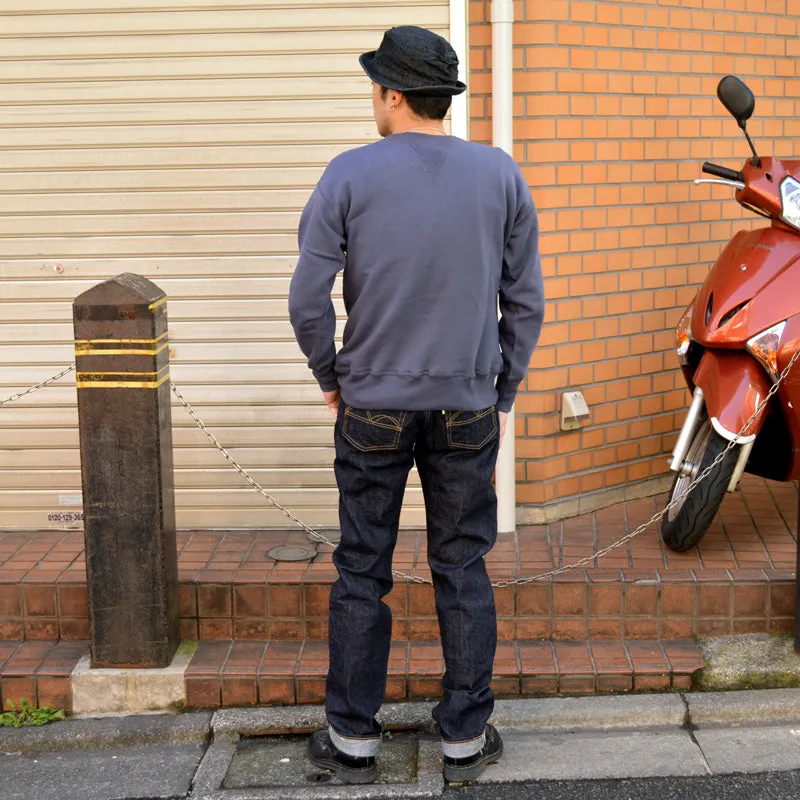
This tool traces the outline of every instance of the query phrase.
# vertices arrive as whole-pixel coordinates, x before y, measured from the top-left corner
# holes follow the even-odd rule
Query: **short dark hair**
[[[404,94],[411,110],[416,116],[423,119],[438,120],[444,119],[450,108],[452,101],[452,96],[429,96],[413,94]],[[389,90],[387,87],[381,87],[381,95],[384,99]]]

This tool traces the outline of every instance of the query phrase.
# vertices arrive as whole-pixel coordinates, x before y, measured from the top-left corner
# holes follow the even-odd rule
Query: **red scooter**
[[[800,162],[758,156],[745,127],[755,108],[753,93],[740,79],[729,75],[721,80],[716,94],[744,132],[754,156],[738,171],[706,162],[701,169],[716,179],[694,181],[727,185],[735,189],[735,199],[744,207],[771,220],[770,226],[736,233],[722,252],[697,295],[678,324],[676,334],[677,355],[693,399],[669,463],[676,476],[667,502],[675,502],[662,519],[661,536],[668,548],[683,552],[697,545],[714,518],[727,492],[735,491],[744,472],[779,481],[796,480],[800,474],[800,365],[791,371],[762,411],[756,412],[800,344]],[[737,443],[706,478],[690,489],[690,485],[733,441]],[[757,414],[743,435],[738,436],[753,414]]]

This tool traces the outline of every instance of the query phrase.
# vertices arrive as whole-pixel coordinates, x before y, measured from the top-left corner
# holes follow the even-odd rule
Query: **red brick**
[[[22,609],[20,585],[15,583],[9,584],[0,584],[0,617],[20,617],[22,614]]]
[[[219,707],[221,703],[220,696],[220,682],[218,677],[197,677],[187,676],[185,680],[186,694],[186,706],[192,708],[214,708]]]
[[[231,591],[229,585],[201,585],[197,587],[198,599],[198,612],[200,617],[207,617],[220,618],[231,617]]]
[[[326,682],[324,678],[298,678],[296,681],[296,696],[298,704],[316,704],[323,703],[325,699],[325,694]]]
[[[25,617],[56,617],[55,585],[22,584]]]
[[[259,695],[259,702],[264,705],[295,705],[295,692],[294,679],[290,677],[269,677],[261,675],[258,679]]]
[[[57,709],[63,709],[69,713],[72,709],[72,695],[71,682],[68,677],[39,677],[37,681],[38,697],[38,703],[40,707],[44,707],[48,706]]]
[[[258,694],[256,677],[254,673],[252,676],[247,676],[223,675],[221,683],[222,685],[222,703],[223,707],[237,706],[256,705],[258,701]]]
[[[237,585],[233,587],[233,613],[235,618],[266,618],[267,612],[267,590],[265,586]]]

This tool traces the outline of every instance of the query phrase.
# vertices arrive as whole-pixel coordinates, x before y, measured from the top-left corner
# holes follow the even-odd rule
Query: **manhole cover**
[[[312,560],[317,554],[317,549],[303,546],[282,546],[271,549],[266,555],[276,561],[303,561]]]
[[[334,544],[338,544],[341,540],[341,532],[338,530],[333,530],[331,531],[319,531],[319,534],[325,537]],[[319,540],[312,535],[307,533],[307,538],[313,543],[319,543]]]

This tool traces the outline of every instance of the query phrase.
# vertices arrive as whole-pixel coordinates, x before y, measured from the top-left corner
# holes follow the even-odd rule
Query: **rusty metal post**
[[[92,667],[164,667],[170,663],[178,646],[177,552],[176,547],[166,294],[146,278],[124,273],[85,292],[74,301],[74,321]]]

